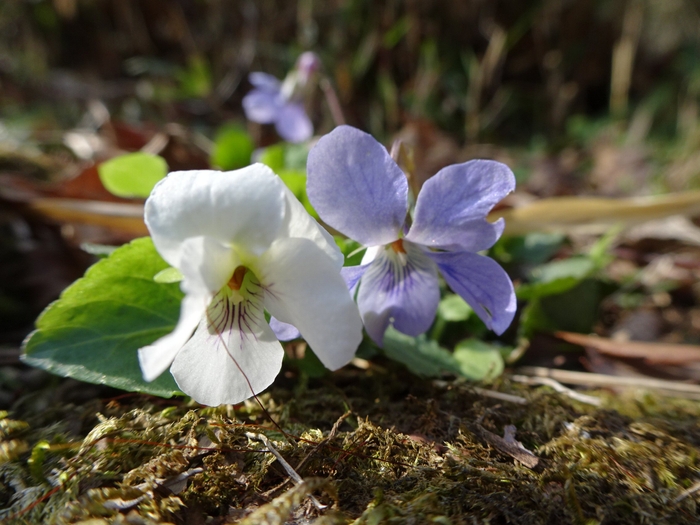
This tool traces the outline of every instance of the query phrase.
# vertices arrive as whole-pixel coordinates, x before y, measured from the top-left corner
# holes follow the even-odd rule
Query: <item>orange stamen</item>
[[[236,291],[240,290],[246,273],[249,270],[244,266],[238,266],[234,271],[228,283],[227,284],[230,289]]]
[[[390,247],[391,246],[393,250],[397,253],[406,253],[406,251],[403,246],[403,241],[400,239],[391,243]]]

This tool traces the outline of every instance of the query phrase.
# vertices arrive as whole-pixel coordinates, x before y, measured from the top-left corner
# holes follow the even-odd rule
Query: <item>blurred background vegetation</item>
[[[316,50],[338,92],[348,122],[385,141],[397,135],[418,146],[419,169],[427,170],[470,156],[498,156],[483,144],[508,147],[519,176],[536,195],[588,192],[611,194],[675,191],[694,186],[700,169],[698,117],[700,90],[700,6],[694,0],[666,0],[416,1],[337,0],[324,2],[189,0],[6,0],[0,7],[0,63],[2,139],[37,137],[45,145],[49,131],[83,125],[89,100],[103,101],[113,119],[140,125],[177,122],[210,135],[212,127],[241,116],[240,100],[249,88],[246,78],[249,71],[262,70],[282,77],[303,50]],[[319,133],[327,132],[334,125],[317,96],[313,116]]]
[[[133,204],[106,193],[97,179],[95,165],[124,152],[141,150],[162,155],[170,169],[236,167],[250,162],[250,149],[276,143],[273,130],[246,122],[240,109],[250,71],[264,71],[282,78],[302,51],[314,50],[322,60],[324,74],[334,87],[347,122],[371,133],[388,145],[397,137],[414,147],[416,175],[422,180],[445,165],[478,157],[496,158],[513,167],[520,185],[510,207],[542,197],[595,195],[618,197],[688,191],[700,185],[700,4],[693,0],[542,0],[538,1],[366,0],[295,1],[149,0],[8,0],[0,3],[0,186],[3,205],[0,308],[4,313],[2,344],[17,345],[43,307],[80,274],[91,259],[75,248],[83,242],[117,244],[144,232],[125,219],[108,224],[96,217],[79,224],[49,197]],[[690,222],[659,245],[658,234],[600,241],[553,234],[505,239],[490,253],[508,267],[518,284],[528,283],[520,292],[523,321],[505,337],[512,346],[537,332],[561,329],[610,335],[629,309],[652,309],[657,329],[646,335],[632,329],[632,338],[700,342],[700,310],[696,283],[698,232]],[[335,124],[319,90],[307,103],[318,134],[327,133]],[[291,148],[278,168],[288,168],[290,181],[305,163]],[[561,305],[589,308],[562,319]],[[480,336],[484,331],[467,323],[459,329]],[[58,231],[44,216],[61,219]],[[575,257],[567,265],[541,266]]]
[[[58,522],[108,516],[136,523],[197,523],[235,520],[280,492],[286,478],[269,454],[250,454],[248,430],[266,421],[256,404],[188,411],[186,399],[161,400],[58,378],[20,364],[20,346],[42,309],[112,247],[144,234],[142,198],[118,198],[103,187],[99,174],[110,160],[132,151],[161,156],[154,169],[240,168],[258,154],[303,198],[307,147],[280,145],[271,127],[246,122],[240,105],[252,70],[284,77],[304,50],[318,53],[348,123],[369,132],[389,147],[397,137],[414,148],[415,175],[422,181],[446,165],[476,158],[495,158],[515,171],[519,189],[501,205],[511,229],[489,252],[515,279],[519,316],[501,339],[494,337],[461,299],[444,289],[437,320],[425,338],[390,337],[383,354],[436,381],[407,380],[405,371],[363,344],[360,365],[345,367],[326,382],[312,356],[288,361],[284,373],[262,399],[280,426],[313,439],[282,451],[303,475],[334,479],[340,510],[359,523],[402,522],[402,518],[444,523],[483,519],[491,523],[697,523],[698,402],[657,398],[646,391],[616,398],[627,384],[697,401],[700,396],[700,99],[700,2],[689,0],[0,0],[0,407],[30,422],[14,421],[0,411],[0,506],[12,506],[19,523],[39,523],[55,510]],[[150,496],[137,508],[145,520],[125,517],[145,481],[172,475],[207,470],[180,497],[181,513],[175,497]],[[542,472],[528,471],[494,444],[511,423],[525,447],[545,459]],[[318,136],[336,125],[323,97],[323,80],[307,105]],[[548,384],[538,368],[566,383],[607,389],[591,398],[553,384],[560,394],[515,384]],[[653,211],[625,198],[675,193]],[[566,196],[575,198],[534,212],[528,205]],[[465,379],[495,381],[486,391],[465,384]],[[387,469],[374,455],[399,461]],[[611,197],[603,206],[581,197]],[[347,255],[357,246],[339,241]],[[299,342],[286,347],[298,358]],[[627,227],[643,220],[643,229]]]

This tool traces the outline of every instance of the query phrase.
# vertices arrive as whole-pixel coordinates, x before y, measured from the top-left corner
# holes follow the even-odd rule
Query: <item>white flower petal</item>
[[[265,308],[279,320],[295,326],[325,366],[333,371],[350,362],[362,338],[362,325],[357,308],[350,295],[335,263],[318,246],[308,239],[291,238],[277,240],[260,259],[257,274],[265,290]]]
[[[285,235],[289,237],[296,237],[309,239],[322,249],[336,264],[339,269],[343,266],[344,260],[342,253],[336,244],[332,236],[311,217],[304,207],[289,189],[285,185],[284,188],[286,206],[285,215],[280,233],[280,236]]]
[[[177,354],[170,370],[181,390],[201,404],[212,406],[237,403],[249,398],[265,389],[273,382],[281,367],[284,351],[265,319],[262,304],[262,292],[259,288],[257,294],[235,305],[225,290],[216,296],[193,336]]]
[[[212,298],[228,281],[237,263],[232,249],[214,240],[203,237],[192,237],[181,242],[179,253],[180,260],[178,264],[183,277],[181,288],[186,294],[181,304],[180,319],[172,332],[150,345],[139,350],[139,360],[145,381],[153,381],[170,366],[177,353],[190,337],[195,328],[204,316],[207,305],[211,303]]]
[[[179,269],[181,244],[187,238],[204,236],[228,245],[235,244],[254,255],[262,254],[276,237],[282,223],[285,213],[283,184],[270,168],[261,164],[255,164],[245,168],[229,172],[202,170],[173,172],[157,184],[146,202],[145,219],[157,250],[168,263]]]
[[[193,237],[182,242],[180,248],[178,266],[183,276],[181,287],[186,294],[205,295],[212,297],[227,283],[236,267],[240,262],[233,249],[215,240],[205,237]]]
[[[170,366],[178,352],[190,337],[200,321],[204,317],[207,305],[211,301],[211,296],[199,295],[186,295],[181,304],[180,317],[176,326],[171,333],[159,339],[152,344],[138,350],[138,356],[144,380],[152,381],[162,374]]]
[[[361,261],[360,265],[366,265],[370,263],[377,257],[380,252],[384,247],[384,245],[374,246],[368,247]]]

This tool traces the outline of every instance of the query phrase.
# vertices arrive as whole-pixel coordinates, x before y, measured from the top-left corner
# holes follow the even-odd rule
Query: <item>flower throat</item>
[[[230,289],[234,291],[239,291],[243,283],[243,281],[248,270],[246,267],[241,265],[236,268],[227,284]]]

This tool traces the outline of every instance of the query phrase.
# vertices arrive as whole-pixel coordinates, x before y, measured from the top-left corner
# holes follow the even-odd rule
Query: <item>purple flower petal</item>
[[[291,324],[281,322],[274,317],[271,317],[269,323],[270,327],[279,341],[290,341],[301,337],[299,330]]]
[[[262,124],[268,124],[273,122],[277,119],[283,103],[279,92],[270,92],[258,89],[254,89],[243,97],[242,105],[247,118],[252,121]]]
[[[300,78],[302,84],[307,84],[310,78],[320,69],[321,65],[320,59],[316,53],[308,51],[301,54],[298,58],[295,67],[299,74]]]
[[[345,281],[349,291],[354,298],[356,288],[359,281],[362,276],[365,272],[369,266],[369,264],[361,265],[346,267],[341,268],[341,276]]]
[[[420,248],[404,241],[403,246],[407,253],[396,253],[390,246],[381,251],[363,275],[358,295],[358,305],[367,333],[378,345],[382,346],[384,333],[390,323],[397,330],[408,335],[416,336],[426,331],[434,320],[439,300],[439,290],[436,265]]]
[[[310,201],[323,220],[334,228],[366,246],[389,244],[397,239],[406,218],[408,187],[406,177],[382,145],[369,135],[349,126],[339,126],[329,134],[322,137],[310,151],[307,164],[307,190]]]
[[[288,142],[295,143],[299,143],[309,139],[313,133],[313,126],[301,103],[286,103],[280,108],[275,118],[275,127],[281,138]]]
[[[491,224],[484,219],[494,205],[515,189],[515,180],[511,170],[502,163],[486,160],[477,160],[449,166],[441,170],[424,184],[418,196],[412,226],[406,238],[413,242],[434,248],[474,252],[489,248],[500,236],[504,227],[502,219]]]
[[[516,300],[512,282],[508,275],[494,260],[477,254],[466,252],[428,252],[428,256],[437,263],[447,284],[469,304],[489,328],[500,335],[506,330],[512,321],[516,310]]]
[[[275,77],[269,74],[262,72],[253,72],[249,74],[248,80],[254,87],[264,91],[273,92],[279,92],[281,87],[281,82]]]

